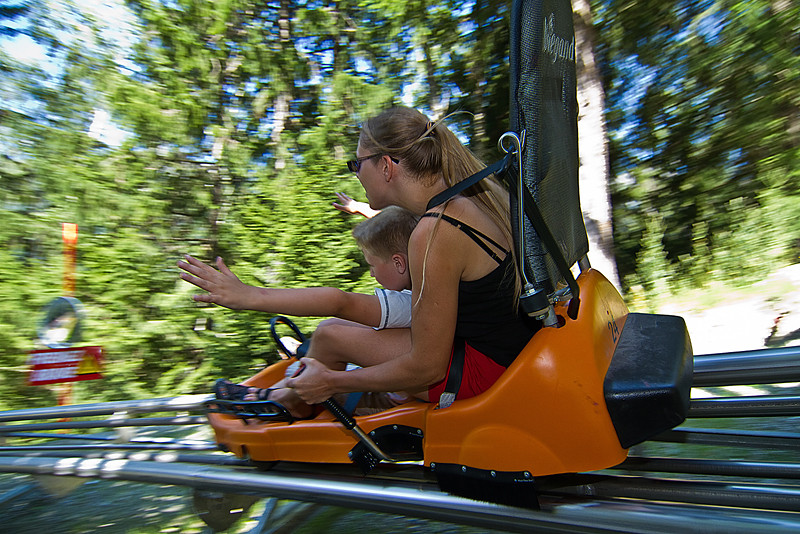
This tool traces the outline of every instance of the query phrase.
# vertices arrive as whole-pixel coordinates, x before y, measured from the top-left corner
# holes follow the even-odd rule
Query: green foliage
[[[0,86],[8,96],[0,106],[0,366],[1,407],[54,403],[52,391],[24,386],[27,352],[33,348],[39,309],[62,292],[61,222],[79,224],[77,295],[87,309],[84,343],[106,348],[105,379],[75,384],[75,401],[134,398],[206,391],[214,377],[243,378],[276,357],[264,313],[236,312],[193,302],[194,288],[179,279],[175,262],[188,252],[210,263],[219,255],[247,284],[290,287],[333,285],[345,290],[371,291],[374,283],[349,232],[357,220],[330,207],[337,190],[363,200],[362,189],[344,166],[355,150],[360,122],[387,106],[409,100],[436,118],[462,110],[450,120],[486,161],[495,157],[495,142],[508,123],[508,2],[434,1],[256,2],[252,0],[128,0],[131,28],[113,27],[73,2],[27,2],[6,13],[0,33],[28,35],[50,55],[53,63],[17,62],[0,45]],[[594,1],[600,57],[608,100],[617,262],[633,297],[655,301],[682,290],[718,281],[746,284],[799,257],[800,235],[798,7],[790,2],[628,2]],[[119,145],[93,133],[104,112],[127,134]],[[311,332],[318,319],[297,321],[303,330]]]
[[[797,51],[800,44],[800,6],[790,2],[706,0],[701,2],[640,2],[635,5],[614,1],[593,3],[598,22],[599,51],[605,69],[613,180],[612,192],[618,264],[621,275],[642,276],[637,260],[647,238],[643,238],[649,212],[659,212],[665,223],[663,245],[673,274],[669,276],[671,288],[699,287],[715,279],[746,285],[762,278],[775,267],[797,261],[797,245],[800,234],[796,220],[798,194],[797,168],[800,155],[800,86],[797,82],[800,60]]]
[[[663,244],[665,229],[664,222],[658,214],[650,214],[646,222],[644,233],[642,238],[641,247],[637,256],[637,267],[635,275],[630,275],[626,281],[628,285],[632,289],[631,294],[636,299],[645,299],[646,304],[652,311],[656,310],[665,297],[669,295],[670,287],[669,282],[672,272]]]

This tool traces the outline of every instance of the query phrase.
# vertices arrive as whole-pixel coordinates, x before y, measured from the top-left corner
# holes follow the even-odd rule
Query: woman
[[[488,178],[439,206],[427,210],[428,202],[437,194],[485,167],[443,124],[435,124],[417,110],[397,106],[367,121],[361,131],[355,159],[347,164],[363,185],[372,210],[396,204],[422,217],[409,241],[408,252],[412,283],[412,328],[381,331],[361,329],[348,354],[319,354],[312,341],[303,372],[270,388],[269,398],[285,405],[296,417],[310,414],[311,406],[340,393],[367,391],[406,391],[423,400],[437,403],[443,390],[456,338],[465,341],[465,364],[458,399],[474,396],[489,388],[527,343],[534,331],[516,312],[520,284],[514,260],[506,190],[493,178]],[[252,390],[249,398],[264,398],[263,390]],[[346,363],[358,364],[362,368],[344,372]]]

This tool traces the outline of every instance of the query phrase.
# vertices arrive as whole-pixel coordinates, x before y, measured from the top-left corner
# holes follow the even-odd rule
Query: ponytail
[[[414,109],[406,107],[393,107],[366,121],[362,128],[359,140],[365,150],[388,155],[400,160],[410,177],[426,185],[432,185],[441,177],[448,188],[485,168],[485,164],[470,151],[443,122],[449,115],[435,122],[430,121],[425,115]],[[477,204],[500,229],[508,243],[513,243],[510,221],[508,194],[504,187],[495,177],[491,176],[466,189],[462,194]],[[521,285],[519,273],[517,273],[517,295],[520,291]],[[435,227],[429,239],[428,246],[435,232]]]

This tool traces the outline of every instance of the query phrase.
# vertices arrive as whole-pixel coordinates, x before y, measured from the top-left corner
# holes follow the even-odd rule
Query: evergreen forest
[[[34,349],[43,306],[64,293],[63,222],[79,225],[74,296],[85,306],[82,344],[105,348],[104,379],[75,383],[74,403],[207,392],[215,377],[244,378],[277,357],[265,314],[232,311],[192,301],[193,287],[179,280],[176,262],[187,252],[209,262],[219,255],[246,284],[284,287],[331,286],[370,293],[375,284],[350,232],[359,219],[331,208],[337,190],[364,201],[363,189],[344,163],[354,155],[360,122],[393,104],[413,105],[437,119],[456,111],[447,121],[485,162],[497,159],[496,139],[508,128],[508,36],[510,1],[488,0],[108,0],[4,0],[0,1],[0,405],[2,409],[55,404],[54,388],[26,386],[28,352]],[[604,163],[599,170],[609,193],[614,258],[625,297],[655,298],[716,283],[751,285],[776,269],[797,262],[800,251],[800,3],[790,0],[574,0],[579,47],[591,57],[602,103]],[[310,332],[316,320],[302,318],[297,324]]]

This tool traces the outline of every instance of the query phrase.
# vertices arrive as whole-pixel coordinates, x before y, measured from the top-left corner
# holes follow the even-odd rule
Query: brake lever
[[[347,411],[332,397],[321,403],[346,429],[350,431],[376,456],[382,460],[392,462],[394,460],[381,450],[378,446],[358,425],[354,417],[347,413]],[[292,374],[291,378],[296,378],[305,370],[306,365],[301,363],[297,370]]]

